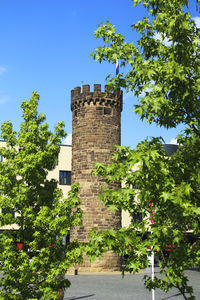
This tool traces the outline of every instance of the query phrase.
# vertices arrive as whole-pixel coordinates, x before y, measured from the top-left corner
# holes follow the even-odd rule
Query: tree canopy
[[[155,251],[160,258],[160,275],[153,279],[146,277],[146,285],[149,289],[160,288],[166,291],[173,287],[177,287],[185,299],[193,299],[193,291],[184,272],[187,267],[200,266],[200,155],[200,100],[199,96],[200,88],[200,32],[189,12],[187,0],[133,0],[134,5],[143,5],[149,14],[135,24],[131,25],[132,29],[140,34],[137,44],[127,42],[121,34],[117,33],[115,27],[108,22],[100,24],[95,33],[96,37],[103,39],[104,45],[95,49],[92,55],[99,62],[106,61],[114,63],[119,59],[122,72],[114,77],[108,76],[108,84],[114,89],[119,87],[131,90],[138,99],[138,103],[134,110],[142,120],[167,128],[172,128],[180,124],[184,124],[184,131],[177,137],[179,145],[177,152],[170,157],[163,149],[163,141],[161,137],[157,137],[141,142],[134,151],[125,146],[119,147],[113,157],[113,162],[109,165],[97,164],[94,172],[97,176],[102,176],[107,183],[120,180],[123,188],[116,190],[107,189],[102,192],[101,197],[103,201],[109,208],[114,210],[120,208],[130,213],[131,223],[128,228],[122,228],[118,231],[113,230],[97,234],[92,232],[93,246],[104,250],[111,249],[122,255],[128,255],[125,270],[133,273],[148,264],[148,249]]]
[[[0,153],[4,160],[0,162],[0,205],[1,209],[0,218],[0,226],[4,229],[0,236],[0,271],[4,274],[0,281],[0,293],[1,299],[58,299],[58,290],[69,287],[70,282],[62,276],[73,263],[81,261],[81,251],[78,242],[69,243],[63,246],[62,238],[67,235],[70,227],[81,224],[81,210],[77,207],[80,203],[78,196],[78,185],[74,185],[69,193],[68,198],[64,199],[55,179],[47,179],[48,172],[54,169],[57,163],[61,140],[66,134],[64,130],[64,122],[59,122],[55,127],[55,133],[51,132],[45,122],[45,115],[37,113],[39,95],[34,91],[29,101],[23,101],[21,105],[23,112],[23,122],[18,133],[13,130],[12,122],[8,121],[1,125],[1,137],[5,142],[5,147],[0,147]]]

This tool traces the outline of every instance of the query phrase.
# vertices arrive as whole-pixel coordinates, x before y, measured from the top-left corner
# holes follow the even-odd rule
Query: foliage
[[[58,189],[56,180],[52,179],[48,179],[48,172],[55,168],[60,148],[59,144],[65,135],[64,126],[64,122],[59,122],[55,127],[55,134],[50,131],[45,121],[45,116],[37,113],[39,95],[34,91],[29,101],[23,101],[21,105],[23,112],[23,120],[18,134],[14,131],[10,121],[6,122],[1,125],[1,137],[6,141],[6,147],[0,147],[0,153],[4,158],[0,165],[0,206],[3,210],[0,214],[0,223],[3,228],[18,228],[14,230],[4,230],[0,237],[0,270],[3,274],[0,283],[1,288],[0,293],[0,299],[58,299],[58,290],[69,287],[70,282],[62,276],[73,263],[81,262],[81,249],[79,244],[75,242],[64,246],[62,240],[63,236],[67,235],[69,227],[81,224],[81,212],[78,206],[80,202],[77,195],[78,191],[78,185],[74,185],[68,195],[67,199],[61,199],[63,195],[60,189]],[[18,250],[17,243],[23,243],[22,249]],[[15,211],[15,217],[11,214]]]
[[[200,139],[200,100],[199,96],[200,88],[200,33],[188,10],[188,0],[133,0],[134,5],[142,4],[149,14],[131,27],[141,35],[137,45],[133,43],[128,43],[122,35],[116,32],[115,27],[108,22],[101,24],[95,32],[96,38],[103,38],[104,46],[96,48],[92,56],[100,62],[105,61],[115,63],[119,58],[122,72],[115,77],[108,76],[108,84],[114,88],[122,87],[132,91],[138,98],[139,104],[135,105],[135,111],[141,118],[167,128],[172,128],[181,123],[185,128],[182,134],[178,136],[179,148],[177,152],[170,157],[162,148],[163,139],[154,137],[151,141],[146,140],[138,145],[136,151],[125,147],[119,147],[113,157],[113,162],[109,165],[97,164],[95,174],[103,177],[107,183],[118,181],[124,183],[123,188],[116,190],[105,189],[102,193],[102,200],[111,210],[121,208],[129,212],[131,219],[131,225],[118,231],[101,232],[92,234],[94,247],[101,248],[101,252],[112,249],[121,255],[128,255],[125,269],[133,273],[148,264],[147,256],[149,247],[163,257],[160,261],[160,272],[163,277],[156,277],[154,281],[146,277],[146,284],[148,288],[160,288],[166,291],[173,287],[177,287],[185,299],[193,299],[192,287],[188,286],[188,281],[184,274],[184,269],[195,265],[199,266],[200,244],[200,163],[199,159]],[[192,232],[193,241],[188,243],[188,231]]]

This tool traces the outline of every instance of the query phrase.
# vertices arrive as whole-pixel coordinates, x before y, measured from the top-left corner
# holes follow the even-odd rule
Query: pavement
[[[143,278],[145,274],[150,275],[149,270],[145,270],[137,274],[133,275],[127,274],[122,280],[121,274],[98,274],[92,275],[88,274],[80,275],[67,275],[66,277],[70,280],[71,284],[70,288],[66,290],[64,296],[64,300],[131,300],[152,300],[152,293],[145,289],[144,284]],[[195,299],[200,300],[200,270],[193,269],[185,271],[194,290]],[[155,300],[182,300],[184,299],[177,289],[173,289],[166,293],[159,290],[155,290]],[[155,269],[155,272],[158,272],[158,269]]]

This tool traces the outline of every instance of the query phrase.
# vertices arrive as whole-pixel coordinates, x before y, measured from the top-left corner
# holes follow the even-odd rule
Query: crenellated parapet
[[[94,90],[92,93],[90,90],[90,85],[84,85],[81,87],[83,88],[79,87],[74,88],[71,92],[71,110],[77,109],[78,107],[86,105],[90,105],[90,104],[98,106],[117,107],[122,111],[122,107],[123,103],[122,102],[123,96],[122,91],[118,89],[118,90],[114,91],[110,90],[108,86],[105,86],[105,90],[101,92],[101,84],[94,84]]]

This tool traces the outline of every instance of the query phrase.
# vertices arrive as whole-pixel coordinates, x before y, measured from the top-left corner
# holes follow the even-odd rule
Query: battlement
[[[122,91],[119,89],[115,91],[112,91],[106,84],[104,91],[101,91],[101,84],[94,84],[94,90],[92,93],[90,90],[90,85],[84,85],[81,87],[83,88],[79,87],[74,88],[71,92],[71,109],[72,111],[77,108],[86,104],[89,105],[91,104],[101,106],[106,106],[110,107],[115,106],[119,107],[122,112]]]

